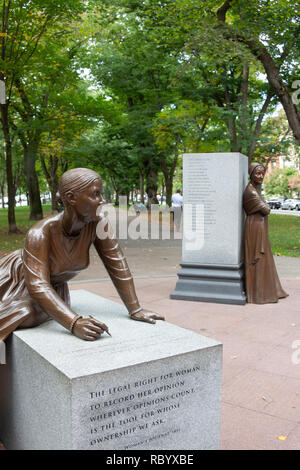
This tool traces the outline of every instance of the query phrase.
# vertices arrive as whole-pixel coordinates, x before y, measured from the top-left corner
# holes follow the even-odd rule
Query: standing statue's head
[[[254,162],[249,166],[249,170],[248,170],[250,178],[252,183],[257,184],[262,184],[264,177],[265,173],[265,169],[264,168],[260,163],[256,162]]]

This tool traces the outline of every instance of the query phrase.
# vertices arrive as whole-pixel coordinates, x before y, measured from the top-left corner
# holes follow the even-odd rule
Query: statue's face
[[[251,180],[255,183],[258,184],[262,184],[264,177],[265,172],[263,167],[261,166],[257,166],[254,170],[251,176]]]
[[[79,193],[75,193],[73,196],[73,206],[79,218],[85,222],[97,221],[101,219],[100,218],[101,207],[104,203],[102,195],[102,184],[100,179],[95,181],[83,191]]]

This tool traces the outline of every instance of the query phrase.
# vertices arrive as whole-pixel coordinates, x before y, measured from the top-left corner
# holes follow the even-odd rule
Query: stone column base
[[[171,299],[196,301],[216,303],[244,305],[246,302],[246,296],[244,291],[243,274],[242,264],[238,265],[201,265],[194,263],[181,263],[181,269],[178,273],[179,278],[177,282],[176,287],[170,297]]]

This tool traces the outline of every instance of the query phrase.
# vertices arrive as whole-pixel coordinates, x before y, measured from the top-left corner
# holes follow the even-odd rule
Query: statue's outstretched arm
[[[114,234],[111,225],[107,219],[103,219],[100,223],[100,226],[97,230],[98,235],[94,241],[94,245],[100,258],[103,262],[106,269],[109,275],[129,313],[131,314],[138,310],[142,310],[137,297],[133,280],[128,264],[117,239]]]
[[[156,320],[165,320],[162,316],[153,312],[143,309],[140,305],[136,293],[133,279],[128,264],[117,239],[114,234],[111,226],[108,220],[104,218],[100,222],[97,230],[98,234],[94,242],[95,247],[106,268],[108,273],[114,284],[132,319],[150,323],[155,323]]]

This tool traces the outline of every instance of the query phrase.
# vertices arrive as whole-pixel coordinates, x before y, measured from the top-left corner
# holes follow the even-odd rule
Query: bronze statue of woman
[[[104,331],[108,331],[107,326],[93,317],[83,318],[71,309],[69,292],[67,282],[89,265],[89,246],[94,245],[132,319],[152,323],[159,319],[164,320],[162,316],[141,308],[137,298],[131,273],[118,242],[113,233],[109,222],[101,213],[101,206],[104,202],[102,196],[102,184],[100,176],[92,170],[81,168],[75,168],[64,173],[59,183],[59,197],[64,206],[64,212],[46,218],[34,225],[27,233],[24,249],[17,250],[0,258],[0,340],[6,339],[11,332],[18,328],[34,327],[50,319],[54,319],[76,336],[82,339],[92,341],[98,339]],[[107,236],[99,238],[96,231],[98,223],[102,225]]]
[[[258,163],[252,163],[249,168],[250,181],[245,190],[243,196],[243,206],[247,215],[244,234],[245,242],[245,268],[246,288],[247,302],[257,304],[261,304],[278,302],[278,299],[289,296],[282,288],[277,272],[272,253],[268,233],[268,216],[270,209],[268,205],[261,195],[260,190],[264,177],[265,171],[263,166]]]

